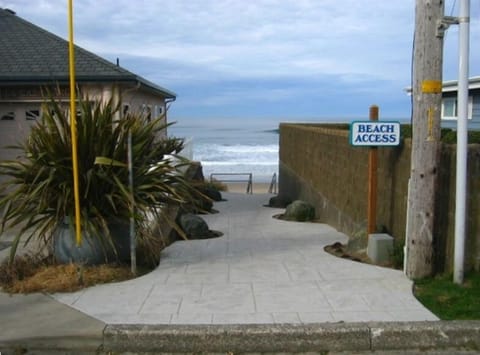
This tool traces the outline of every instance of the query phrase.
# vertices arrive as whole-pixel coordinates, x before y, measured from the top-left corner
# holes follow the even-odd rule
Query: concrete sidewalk
[[[54,351],[79,351],[87,353],[93,353],[100,348],[103,342],[103,334],[106,324],[72,308],[53,300],[50,296],[41,294],[21,295],[10,295],[0,292],[0,354],[22,354],[27,350],[45,349],[46,354]]]
[[[183,353],[204,352],[208,353],[247,352],[294,353],[328,351],[364,354],[373,350],[390,351],[435,349],[435,354],[476,353],[471,348],[480,347],[480,322],[440,322],[412,296],[412,283],[399,271],[354,262],[331,256],[322,249],[335,241],[346,242],[347,237],[327,225],[281,221],[272,217],[284,211],[265,207],[270,195],[253,195],[225,193],[226,200],[215,204],[218,214],[204,216],[211,228],[225,233],[220,238],[176,242],[163,251],[159,268],[142,277],[121,283],[96,286],[78,292],[49,295],[10,296],[0,293],[0,352],[13,354],[23,350],[33,354],[82,353]]]
[[[57,300],[108,324],[257,324],[389,321],[432,321],[438,319],[420,304],[412,294],[412,283],[400,271],[363,264],[335,257],[325,252],[323,247],[337,241],[345,243],[348,237],[325,224],[288,222],[272,218],[284,210],[263,207],[268,201],[268,195],[227,194],[223,196],[228,200],[214,204],[218,214],[204,216],[211,229],[223,232],[223,237],[206,240],[178,241],[163,251],[159,267],[148,275],[126,282],[96,286],[74,293],[52,295]]]

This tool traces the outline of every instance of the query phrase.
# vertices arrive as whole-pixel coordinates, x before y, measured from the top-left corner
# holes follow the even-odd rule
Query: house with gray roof
[[[0,9],[0,143],[2,147],[16,143],[28,134],[30,127],[41,114],[42,93],[48,88],[60,99],[65,102],[69,102],[69,80],[68,41],[61,38],[19,17],[12,10]],[[81,93],[91,98],[106,100],[122,100],[122,111],[141,111],[153,117],[163,117],[166,121],[167,105],[176,99],[176,94],[90,52],[75,45],[76,83]],[[0,159],[11,158],[5,149],[0,148]]]

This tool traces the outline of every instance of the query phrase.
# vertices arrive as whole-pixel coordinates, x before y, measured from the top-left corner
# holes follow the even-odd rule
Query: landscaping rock
[[[315,208],[310,204],[304,201],[296,200],[287,206],[284,216],[284,218],[288,220],[299,221],[309,221],[314,219],[315,215]]]
[[[190,203],[182,205],[181,208],[181,212],[187,214],[187,213],[198,214],[203,214],[212,212],[213,205],[213,201],[210,198],[206,197],[198,196],[198,198],[197,198]]]
[[[195,201],[195,204],[193,208],[193,212],[196,213],[202,213],[202,214],[206,213],[211,212],[213,207],[213,203],[212,200],[208,200],[203,198]]]
[[[180,216],[179,220],[179,224],[182,229],[189,238],[196,238],[200,239],[209,237],[209,228],[207,224],[204,219],[198,216],[191,213],[187,213]]]
[[[277,208],[284,208],[287,206],[292,202],[289,198],[281,196],[275,196],[270,198],[268,206],[270,207]]]
[[[209,186],[206,186],[199,189],[200,192],[208,197],[214,201],[222,201],[222,197],[221,192],[214,188]]]

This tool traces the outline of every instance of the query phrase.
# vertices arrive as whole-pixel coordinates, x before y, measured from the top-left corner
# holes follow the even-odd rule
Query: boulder
[[[213,201],[207,196],[196,196],[195,200],[194,198],[190,203],[183,204],[181,207],[181,212],[184,213],[203,214],[212,212],[213,205]]]
[[[213,201],[209,199],[201,198],[200,198],[196,200],[192,209],[192,212],[204,214],[212,211],[213,205]]]
[[[210,186],[204,186],[198,189],[203,194],[211,199],[211,200],[216,201],[222,201],[222,196],[220,192],[216,189]]]
[[[190,213],[186,213],[181,215],[179,219],[179,225],[181,228],[189,238],[197,239],[208,238],[210,234],[209,232],[209,228],[207,224],[203,218],[194,214]]]
[[[288,220],[299,221],[309,221],[315,219],[315,208],[310,204],[304,201],[296,200],[287,206],[284,216],[284,218]]]
[[[277,208],[284,208],[289,205],[292,201],[289,198],[281,196],[274,196],[270,198],[268,206],[270,207]]]

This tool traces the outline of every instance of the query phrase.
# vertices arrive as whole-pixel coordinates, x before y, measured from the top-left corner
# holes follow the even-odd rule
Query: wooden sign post
[[[375,232],[376,226],[377,195],[377,176],[378,154],[378,150],[376,146],[369,148],[368,171],[368,201],[367,216],[368,214],[367,223],[367,236]],[[379,106],[372,105],[369,110],[369,119],[372,121],[378,121],[379,115]]]
[[[377,187],[378,147],[387,147],[398,146],[400,143],[400,123],[392,121],[379,121],[379,107],[375,105],[371,105],[369,112],[369,121],[355,121],[350,124],[350,145],[358,147],[369,147],[368,168],[368,189],[367,212],[367,236],[376,231]]]

